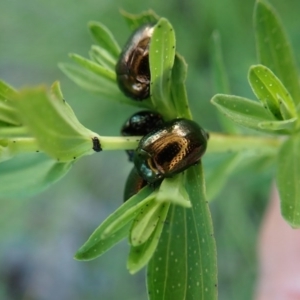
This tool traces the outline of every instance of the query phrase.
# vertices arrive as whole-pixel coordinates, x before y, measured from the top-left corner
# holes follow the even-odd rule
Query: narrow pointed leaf
[[[99,22],[98,22],[93,21],[89,23],[89,28],[92,35],[94,39],[101,47],[102,48],[106,50],[110,53],[117,59],[121,51],[119,46],[112,34],[106,26]]]
[[[107,97],[110,101],[111,100],[121,103],[142,107],[148,107],[149,104],[142,102],[133,101],[124,96],[118,88],[117,84],[108,79],[104,77],[99,76],[94,73],[83,68],[72,64],[64,63],[60,63],[59,66],[62,71],[73,81],[82,88],[91,92],[97,93],[103,97]]]
[[[211,218],[207,202],[205,198],[205,192],[204,181],[201,164],[187,169],[187,190],[192,203],[192,208],[186,209],[176,205],[171,206],[158,247],[148,266],[148,275],[147,280],[148,284],[149,298],[151,300],[184,299],[189,300],[193,299],[202,300],[217,300],[217,280],[216,251]]]
[[[141,209],[145,209],[147,205],[151,205],[152,204],[150,203],[154,201],[155,195],[157,193],[153,193],[135,205],[129,208],[125,211],[119,217],[113,221],[112,220],[108,226],[107,224],[105,230],[103,230],[102,237],[103,239],[110,235],[111,235],[116,231],[122,227],[127,223],[133,220],[139,213]]]
[[[132,197],[121,206],[105,220],[98,227],[84,244],[77,252],[74,257],[79,260],[89,260],[94,259],[102,254],[126,236],[128,236],[131,225],[130,219],[128,222],[124,222],[122,227],[120,225],[119,229],[113,232],[112,231],[110,235],[106,235],[103,239],[103,234],[106,229],[123,215],[127,210],[131,209],[137,205],[145,198],[149,196],[152,192],[151,188],[145,187],[137,194]],[[135,217],[133,215],[132,219]]]
[[[274,74],[271,70],[266,67],[262,65],[257,65],[251,67],[249,71],[248,79],[254,93],[264,106],[266,106],[275,117],[276,119],[280,120],[286,116],[282,116],[280,107],[280,103],[283,102],[286,108],[289,112],[289,118],[295,117],[297,115],[295,106],[293,101],[289,93],[278,78]]]
[[[265,1],[261,0],[257,0],[254,13],[254,23],[256,39],[257,51],[259,62],[272,70],[290,93],[296,105],[300,103],[300,93],[299,78],[292,49],[280,20],[272,6]]]
[[[172,68],[174,63],[175,53],[175,36],[174,31],[171,25],[167,20],[162,18],[155,26],[150,45],[149,55],[151,78],[151,87],[150,85],[151,100],[155,108],[160,108],[160,112],[167,118],[172,118],[176,117],[174,108],[171,99],[170,101]]]
[[[161,212],[165,205],[165,204],[158,203],[154,200],[148,204],[141,209],[139,213],[134,220],[132,226],[130,234],[130,242],[133,247],[138,246],[142,244],[147,241],[155,229],[158,222],[160,218]]]
[[[292,119],[281,121],[273,121],[261,122],[257,125],[261,128],[264,129],[277,131],[280,130],[284,130],[291,131],[296,128],[297,118],[294,118]]]
[[[131,247],[127,263],[127,267],[130,273],[133,274],[137,272],[145,266],[149,261],[153,255],[156,249],[159,242],[162,231],[164,226],[168,226],[165,223],[168,212],[170,206],[169,202],[165,204],[163,204],[160,216],[160,219],[156,226],[155,230],[147,241],[141,245],[136,247]]]
[[[211,102],[223,113],[233,121],[242,126],[251,128],[259,130],[263,130],[258,126],[258,123],[266,121],[275,121],[275,119],[260,103],[244,98],[236,96],[229,95],[217,94],[212,98]]]
[[[172,71],[172,77],[171,90],[173,103],[175,108],[177,112],[177,117],[182,117],[187,119],[191,119],[192,117],[191,110],[190,112],[188,101],[186,89],[185,84],[187,73],[187,65],[183,57],[176,53],[175,58],[174,65]]]
[[[79,65],[92,72],[101,77],[103,77],[114,82],[116,81],[116,73],[90,60],[84,58],[79,55],[75,54],[70,54],[69,56]]]
[[[296,228],[300,228],[300,159],[300,135],[298,134],[293,136],[284,143],[281,148],[278,155],[277,180],[277,184],[279,192],[281,205],[281,211],[282,215],[285,219],[292,227]]]
[[[8,124],[16,126],[20,126],[21,124],[21,122],[17,114],[15,109],[13,108],[11,104],[8,104],[5,102],[0,101],[0,121],[1,121]],[[0,130],[0,136],[1,134],[1,128]]]
[[[16,94],[17,91],[15,89],[5,82],[1,80],[0,81],[0,100],[4,100],[11,101],[12,96]]]
[[[93,44],[89,53],[92,60],[101,65],[109,70],[113,72],[115,72],[116,59],[108,52],[104,49],[98,46],[94,45]]]

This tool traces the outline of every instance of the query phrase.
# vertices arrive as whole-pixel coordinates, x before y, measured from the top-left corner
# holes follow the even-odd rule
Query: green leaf
[[[260,128],[270,130],[287,130],[291,131],[296,127],[297,119],[298,118],[294,118],[292,119],[281,121],[272,121],[260,122],[258,125]]]
[[[137,272],[147,264],[153,255],[158,245],[163,228],[164,228],[166,219],[170,205],[171,204],[167,203],[161,206],[162,210],[161,209],[160,220],[157,224],[155,230],[151,236],[146,242],[139,246],[135,247],[133,246],[131,247],[127,263],[127,267],[130,273],[133,274]]]
[[[116,231],[110,231],[110,235],[103,236],[103,234],[107,229],[110,225],[114,223],[128,211],[136,206],[153,192],[152,189],[147,186],[137,194],[132,197],[128,200],[113,213],[104,221],[100,225],[92,234],[89,238],[87,242],[79,249],[75,255],[75,258],[79,260],[90,260],[95,258],[101,255],[117,243],[128,235],[131,225],[130,219],[131,220],[136,216],[132,213],[132,217],[128,219],[128,222],[124,222]]]
[[[147,279],[149,295],[149,300],[178,299],[217,300],[217,277],[216,254],[216,247],[214,238],[211,218],[208,205],[205,196],[204,178],[201,164],[187,169],[187,176],[186,187],[192,203],[192,208],[186,209],[176,205],[171,205],[167,218],[158,246],[148,266],[148,274]]]
[[[187,73],[187,65],[183,57],[176,53],[175,58],[174,65],[172,71],[172,77],[171,88],[172,98],[175,109],[177,112],[177,117],[180,117],[188,119],[192,119],[192,115],[190,110],[189,107],[186,89],[185,84]]]
[[[257,65],[251,67],[249,71],[248,79],[253,91],[262,104],[267,107],[277,120],[282,120],[284,117],[289,119],[297,116],[296,109],[292,99],[289,93],[278,78],[274,74],[271,70],[266,67],[262,65]],[[284,107],[287,109],[285,115],[281,115],[281,103],[284,103]]]
[[[96,63],[90,60],[84,58],[79,55],[75,54],[70,54],[69,56],[79,65],[92,72],[100,76],[112,81],[112,82],[116,82],[116,76],[115,72],[112,71],[103,67]]]
[[[17,93],[17,91],[15,89],[5,82],[1,80],[0,81],[0,100],[4,100],[11,101],[11,97]]]
[[[293,53],[290,44],[284,31],[284,29],[279,18],[271,5],[262,0],[257,0],[254,13],[254,22],[256,41],[258,57],[261,64],[266,66],[272,70],[290,93],[296,105],[300,103],[300,93],[299,78]]]
[[[184,175],[185,174],[181,173],[171,178],[165,178],[161,184],[159,188],[157,198],[156,196],[156,201],[159,202],[170,202],[174,204],[180,205],[184,207],[191,207],[191,202],[190,204],[189,196],[186,191],[184,187]]]
[[[11,102],[11,98],[17,93],[16,90],[9,85],[3,81],[0,80],[0,121],[4,123],[6,123],[12,125],[20,126],[20,120]],[[0,128],[2,127],[0,124]]]
[[[125,211],[117,218],[114,221],[110,221],[110,224],[106,226],[105,230],[103,230],[102,239],[106,238],[106,237],[111,235],[116,231],[122,227],[127,223],[133,220],[140,212],[140,210],[146,210],[146,208],[149,204],[151,207],[151,204],[154,200],[156,193],[157,192],[154,192],[135,205],[129,208]]]
[[[286,221],[294,228],[299,228],[300,226],[300,159],[300,137],[299,133],[293,136],[284,143],[281,148],[278,154],[278,165],[276,178],[280,197],[281,205],[281,212]]]
[[[93,44],[89,53],[92,60],[101,65],[109,70],[113,72],[115,72],[116,59],[108,52],[104,49],[98,46],[94,45]]]
[[[230,95],[216,94],[211,100],[212,104],[216,106],[219,110],[236,123],[242,126],[258,130],[262,130],[258,124],[262,122],[269,121],[275,121],[275,119],[261,104],[251,100],[241,97]]]
[[[93,22],[89,22],[89,29],[95,41],[99,44],[101,48],[105,49],[106,51],[110,53],[117,59],[121,51],[120,48],[113,35],[106,26],[99,22],[91,21]]]
[[[212,69],[214,88],[217,93],[230,94],[230,88],[227,74],[223,57],[221,42],[221,38],[219,33],[216,29],[212,34],[211,41],[211,51]],[[225,131],[229,133],[234,134],[240,132],[233,122],[227,118],[222,114],[218,114],[218,118],[221,124]]]
[[[139,213],[134,220],[132,226],[130,234],[130,244],[135,247],[140,245],[146,242],[154,231],[159,220],[161,215],[162,211],[166,205],[166,204],[157,203],[154,199],[142,208],[140,209]]]
[[[0,101],[0,121],[1,121],[8,124],[16,126],[20,126],[21,124],[20,120],[17,114],[15,109],[12,107],[11,103],[8,104],[4,102]],[[1,131],[0,133],[1,135]]]
[[[142,14],[131,14],[123,10],[120,10],[120,12],[129,26],[130,30],[134,31],[142,25],[146,23],[154,23],[158,21],[160,19],[159,18],[155,13],[153,10],[149,10],[141,13]]]
[[[15,96],[14,102],[16,108],[20,114],[24,123],[37,140],[40,148],[51,156],[60,161],[70,161],[78,158],[84,155],[88,155],[94,153],[92,139],[97,135],[80,124],[73,113],[71,113],[71,109],[65,102],[55,97],[54,93],[49,94],[43,86],[38,88],[21,90],[19,94]]]
[[[52,184],[60,179],[70,170],[72,163],[60,163],[55,161],[42,153],[33,153],[29,154],[25,154],[19,155],[10,160],[1,163],[0,172],[1,183],[0,188],[0,193],[1,197],[11,198],[20,197],[28,197],[40,192],[48,187]],[[1,151],[1,145],[0,147],[0,153]]]
[[[72,64],[64,63],[60,63],[59,66],[62,71],[73,81],[82,88],[92,92],[96,93],[111,100],[121,103],[145,108],[149,108],[150,104],[140,101],[133,101],[124,96],[119,89],[116,83],[113,82],[105,77],[102,77],[96,74],[81,67]]]
[[[170,23],[166,19],[162,18],[155,26],[151,40],[149,52],[149,56],[151,77],[151,84],[150,88],[151,96],[151,100],[155,109],[158,109],[164,115],[166,119],[171,119],[176,117],[174,107],[170,99],[171,89],[171,84],[172,68],[174,63],[175,53],[175,36],[174,31]]]

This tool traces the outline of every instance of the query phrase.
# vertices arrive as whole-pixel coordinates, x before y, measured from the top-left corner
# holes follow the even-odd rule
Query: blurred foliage
[[[152,8],[158,15],[166,17],[173,25],[176,33],[177,49],[185,58],[189,66],[187,82],[187,88],[193,114],[196,121],[209,130],[219,130],[219,125],[215,121],[216,110],[208,101],[218,91],[214,90],[211,80],[210,52],[209,43],[213,30],[218,29],[221,35],[225,61],[232,93],[254,98],[247,81],[247,72],[250,65],[257,63],[252,22],[254,0],[196,1],[170,0],[166,1],[90,0],[75,3],[71,1],[1,0],[0,5],[1,16],[0,21],[0,77],[17,88],[24,86],[45,83],[49,86],[54,80],[59,80],[66,98],[73,108],[80,121],[90,129],[104,135],[117,135],[124,120],[134,111],[132,107],[115,105],[82,90],[63,75],[57,67],[58,62],[66,61],[68,53],[73,52],[86,56],[92,42],[87,29],[87,23],[91,20],[100,21],[112,31],[120,43],[124,44],[130,32],[119,13],[120,8],[133,13]],[[125,242],[106,254],[105,258],[88,263],[78,263],[71,257],[99,223],[121,203],[125,178],[131,169],[131,165],[122,151],[103,153],[82,159],[65,178],[43,193],[30,199],[3,199],[0,194],[1,209],[0,218],[0,299],[37,299],[41,300],[56,299],[118,299],[121,291],[123,299],[146,299],[144,271],[134,276],[129,275],[124,264],[129,250]],[[263,172],[257,163],[246,173],[244,168],[231,178],[223,191],[211,205],[215,228],[218,252],[220,299],[251,299],[255,282],[256,268],[255,247],[257,232],[268,198],[272,168]],[[295,50],[300,48],[300,40],[297,25],[300,3],[296,0],[283,1],[269,0],[279,13]],[[294,52],[299,61],[299,51]],[[110,168],[118,163],[118,169]],[[113,114],[114,122],[110,122]]]

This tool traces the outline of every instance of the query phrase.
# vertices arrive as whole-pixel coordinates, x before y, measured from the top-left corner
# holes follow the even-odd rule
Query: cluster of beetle
[[[160,114],[152,111],[142,111],[133,115],[126,121],[121,130],[122,136],[143,136],[136,150],[126,150],[130,161],[134,162],[134,167],[130,173],[127,180],[124,193],[124,202],[135,194],[143,187],[147,184],[155,185],[160,183],[163,178],[172,176],[185,170],[198,162],[206,149],[208,134],[196,123],[190,120],[181,118],[165,122]],[[155,24],[151,23],[143,25],[132,34],[119,57],[116,67],[117,82],[120,89],[126,96],[139,102],[150,97],[150,84],[149,47],[153,30]]]

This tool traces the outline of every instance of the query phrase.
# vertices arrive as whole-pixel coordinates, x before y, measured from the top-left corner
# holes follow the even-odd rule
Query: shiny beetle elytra
[[[148,98],[150,91],[150,78],[149,55],[149,47],[150,41],[153,31],[154,24],[145,24],[136,30],[131,36],[127,42],[120,56],[116,66],[117,83],[122,92],[127,96],[135,100],[142,100]]]
[[[121,135],[126,136],[143,136],[147,134],[160,126],[164,123],[163,119],[161,115],[155,112],[151,111],[141,111],[134,114],[126,121],[122,127],[121,131]],[[129,161],[133,161],[134,151],[135,150],[127,150],[128,158],[129,156]]]
[[[153,183],[166,177],[170,177],[185,170],[199,161],[206,149],[208,135],[198,124],[193,121],[185,119],[176,119],[166,123],[143,137],[140,141],[134,157],[134,164],[140,176],[149,183]]]

